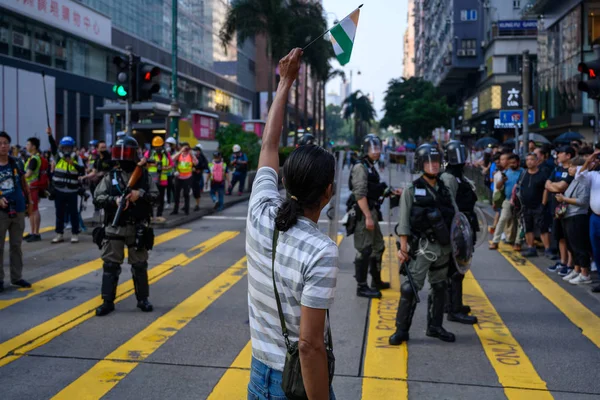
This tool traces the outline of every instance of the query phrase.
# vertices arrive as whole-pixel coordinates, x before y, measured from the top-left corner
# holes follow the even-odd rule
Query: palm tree
[[[354,136],[355,144],[360,144],[361,136],[367,133],[363,129],[365,125],[370,126],[371,122],[375,119],[375,111],[371,102],[367,96],[365,96],[360,90],[353,93],[345,99],[343,103],[344,109],[344,119],[348,119],[352,116],[355,124],[354,129]]]
[[[275,62],[284,56],[288,48],[289,31],[294,22],[292,13],[284,0],[239,0],[233,3],[227,13],[225,21],[219,33],[220,39],[225,51],[236,35],[240,43],[258,35],[264,35],[267,42],[267,57],[269,61],[268,100],[268,108],[272,103]]]

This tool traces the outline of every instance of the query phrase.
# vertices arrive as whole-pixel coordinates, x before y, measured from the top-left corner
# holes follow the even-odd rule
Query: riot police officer
[[[427,274],[431,286],[428,298],[427,336],[435,337],[447,342],[455,342],[455,336],[442,327],[445,297],[448,262],[452,250],[450,242],[450,226],[457,208],[448,189],[442,181],[438,179],[442,157],[437,148],[429,144],[424,144],[418,147],[415,154],[415,168],[424,173],[405,189],[400,200],[399,224],[397,230],[400,239],[399,260],[412,276],[416,292],[423,287]],[[399,345],[409,339],[409,331],[416,306],[416,293],[412,288],[408,279],[403,279],[401,286],[401,294],[396,319],[396,331],[389,339],[390,345]]]
[[[382,298],[380,290],[389,288],[390,284],[381,280],[381,263],[385,245],[379,223],[381,219],[380,204],[380,198],[384,195],[387,185],[381,181],[375,165],[380,156],[381,150],[381,140],[376,136],[371,134],[364,137],[362,144],[362,159],[353,166],[350,176],[349,186],[352,193],[349,203],[349,207],[355,207],[357,219],[354,235],[354,246],[357,252],[355,259],[355,277],[357,281],[357,295],[361,297],[374,298]],[[371,288],[367,283],[367,274],[371,273],[372,281]]]
[[[475,234],[479,229],[478,221],[474,209],[477,199],[473,183],[464,176],[464,167],[467,157],[467,153],[465,145],[459,141],[453,140],[446,144],[445,151],[445,160],[447,164],[445,171],[441,174],[441,179],[449,190],[458,208],[468,219],[475,240]],[[447,320],[467,324],[477,324],[477,317],[468,315],[470,307],[463,305],[462,300],[464,274],[457,269],[456,262],[451,258],[449,263],[448,274],[447,302],[446,307],[448,314]]]
[[[154,235],[149,223],[152,216],[152,207],[158,196],[158,190],[149,173],[143,168],[141,178],[130,188],[131,190],[125,197],[127,204],[117,223],[117,227],[113,227],[112,224],[122,197],[126,193],[128,182],[138,163],[138,142],[133,138],[126,135],[119,138],[112,149],[112,157],[115,165],[111,172],[104,177],[97,186],[94,196],[94,203],[105,210],[104,228],[94,231],[94,241],[102,249],[103,271],[101,295],[104,303],[96,309],[96,315],[103,316],[113,311],[119,277],[124,259],[125,246],[129,248],[128,258],[131,268],[138,308],[145,312],[152,311],[153,307],[148,300],[149,293],[148,272],[148,251],[152,248]]]

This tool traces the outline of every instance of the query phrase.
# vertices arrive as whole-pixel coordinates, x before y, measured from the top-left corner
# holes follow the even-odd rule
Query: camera
[[[17,216],[16,205],[16,204],[14,200],[7,199],[5,198],[7,200],[8,204],[8,214],[9,218],[14,218]]]

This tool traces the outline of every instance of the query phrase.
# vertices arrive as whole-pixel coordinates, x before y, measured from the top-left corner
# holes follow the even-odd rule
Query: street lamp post
[[[177,41],[178,31],[177,24],[178,4],[178,0],[172,0],[172,63],[171,86],[171,107],[168,115],[170,122],[170,136],[174,138],[178,141],[178,124],[180,115],[178,102],[177,101],[178,97],[177,86],[178,71],[177,64],[177,53],[178,45]]]

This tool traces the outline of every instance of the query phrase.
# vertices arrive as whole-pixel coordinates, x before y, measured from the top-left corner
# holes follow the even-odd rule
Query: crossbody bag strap
[[[275,271],[274,269],[275,265],[276,249],[279,235],[279,231],[276,229],[274,229],[272,245],[272,276],[274,292],[277,305],[280,322],[282,329],[282,333],[285,340],[286,346],[289,351],[290,347],[289,334],[286,326],[285,319],[283,313],[280,299],[275,279]],[[330,322],[329,312],[328,308],[326,312],[327,318],[327,340],[329,349],[333,351],[333,346]]]

